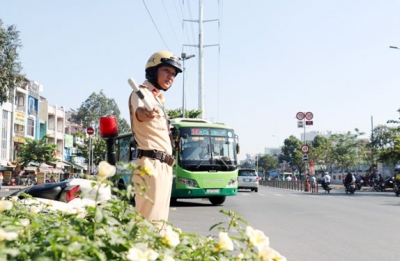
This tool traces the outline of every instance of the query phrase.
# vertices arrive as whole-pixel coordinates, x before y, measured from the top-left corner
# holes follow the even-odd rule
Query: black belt
[[[165,163],[170,166],[173,166],[175,161],[173,156],[165,153],[165,152],[154,150],[140,150],[139,148],[138,153],[138,158],[144,157],[148,157],[154,159],[158,159],[160,162]]]

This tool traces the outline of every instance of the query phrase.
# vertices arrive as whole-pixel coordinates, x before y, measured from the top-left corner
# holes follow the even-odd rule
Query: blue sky
[[[219,44],[219,47],[208,47],[204,49],[205,117],[210,120],[225,123],[235,128],[240,138],[241,156],[262,152],[264,148],[281,146],[285,138],[294,135],[299,138],[304,130],[297,127],[296,113],[300,111],[314,113],[313,125],[305,131],[322,131],[345,132],[358,128],[369,136],[372,116],[374,125],[385,124],[387,120],[399,118],[400,98],[400,50],[390,49],[389,45],[400,46],[400,1],[353,0],[349,1],[278,0],[230,1],[204,0],[204,19],[219,19],[219,22],[204,23],[204,45]],[[144,68],[149,55],[160,50],[169,50],[179,55],[183,52],[197,56],[186,61],[185,85],[187,109],[198,109],[198,48],[182,46],[186,44],[198,45],[198,23],[182,22],[186,19],[198,20],[199,16],[199,0],[117,1],[40,1],[0,0],[0,17],[5,25],[16,24],[23,46],[19,53],[24,72],[29,79],[40,82],[44,87],[43,96],[48,98],[51,104],[76,109],[94,92],[104,91],[107,96],[116,100],[124,118],[128,120],[127,100],[131,91],[126,79],[133,77],[139,83],[144,80]],[[176,109],[182,106],[182,75],[178,75],[172,89],[166,92],[167,109]]]

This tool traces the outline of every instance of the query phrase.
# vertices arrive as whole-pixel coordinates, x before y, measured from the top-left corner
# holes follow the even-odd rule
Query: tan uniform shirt
[[[148,101],[154,106],[158,106],[159,110],[159,114],[152,120],[148,122],[140,122],[137,118],[135,113],[138,107],[142,107],[145,105],[140,98],[135,94],[131,95],[130,102],[134,112],[131,116],[131,122],[133,123],[132,130],[139,149],[144,150],[154,150],[162,151],[168,154],[172,154],[172,148],[169,133],[169,126],[168,121],[163,109],[164,105],[164,100],[163,96],[158,89],[153,86],[147,79],[139,88]]]

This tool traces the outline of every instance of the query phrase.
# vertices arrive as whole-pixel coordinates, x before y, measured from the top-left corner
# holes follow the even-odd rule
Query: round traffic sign
[[[308,112],[305,114],[305,118],[308,120],[314,119],[313,118],[313,113],[312,112]]]
[[[310,149],[310,148],[307,144],[303,144],[301,147],[301,150],[303,154],[308,154]]]
[[[304,119],[306,115],[302,112],[298,112],[296,115],[296,118],[299,120],[303,120]]]
[[[88,135],[90,135],[94,134],[94,129],[92,127],[88,127],[86,131]]]

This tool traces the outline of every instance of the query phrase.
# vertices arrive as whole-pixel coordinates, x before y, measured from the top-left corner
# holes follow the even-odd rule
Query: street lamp
[[[182,105],[182,117],[185,118],[186,109],[185,106],[185,60],[195,57],[195,55],[188,55],[187,57],[186,53],[181,53],[181,57],[183,66],[183,70],[182,74],[183,80],[183,88]]]

